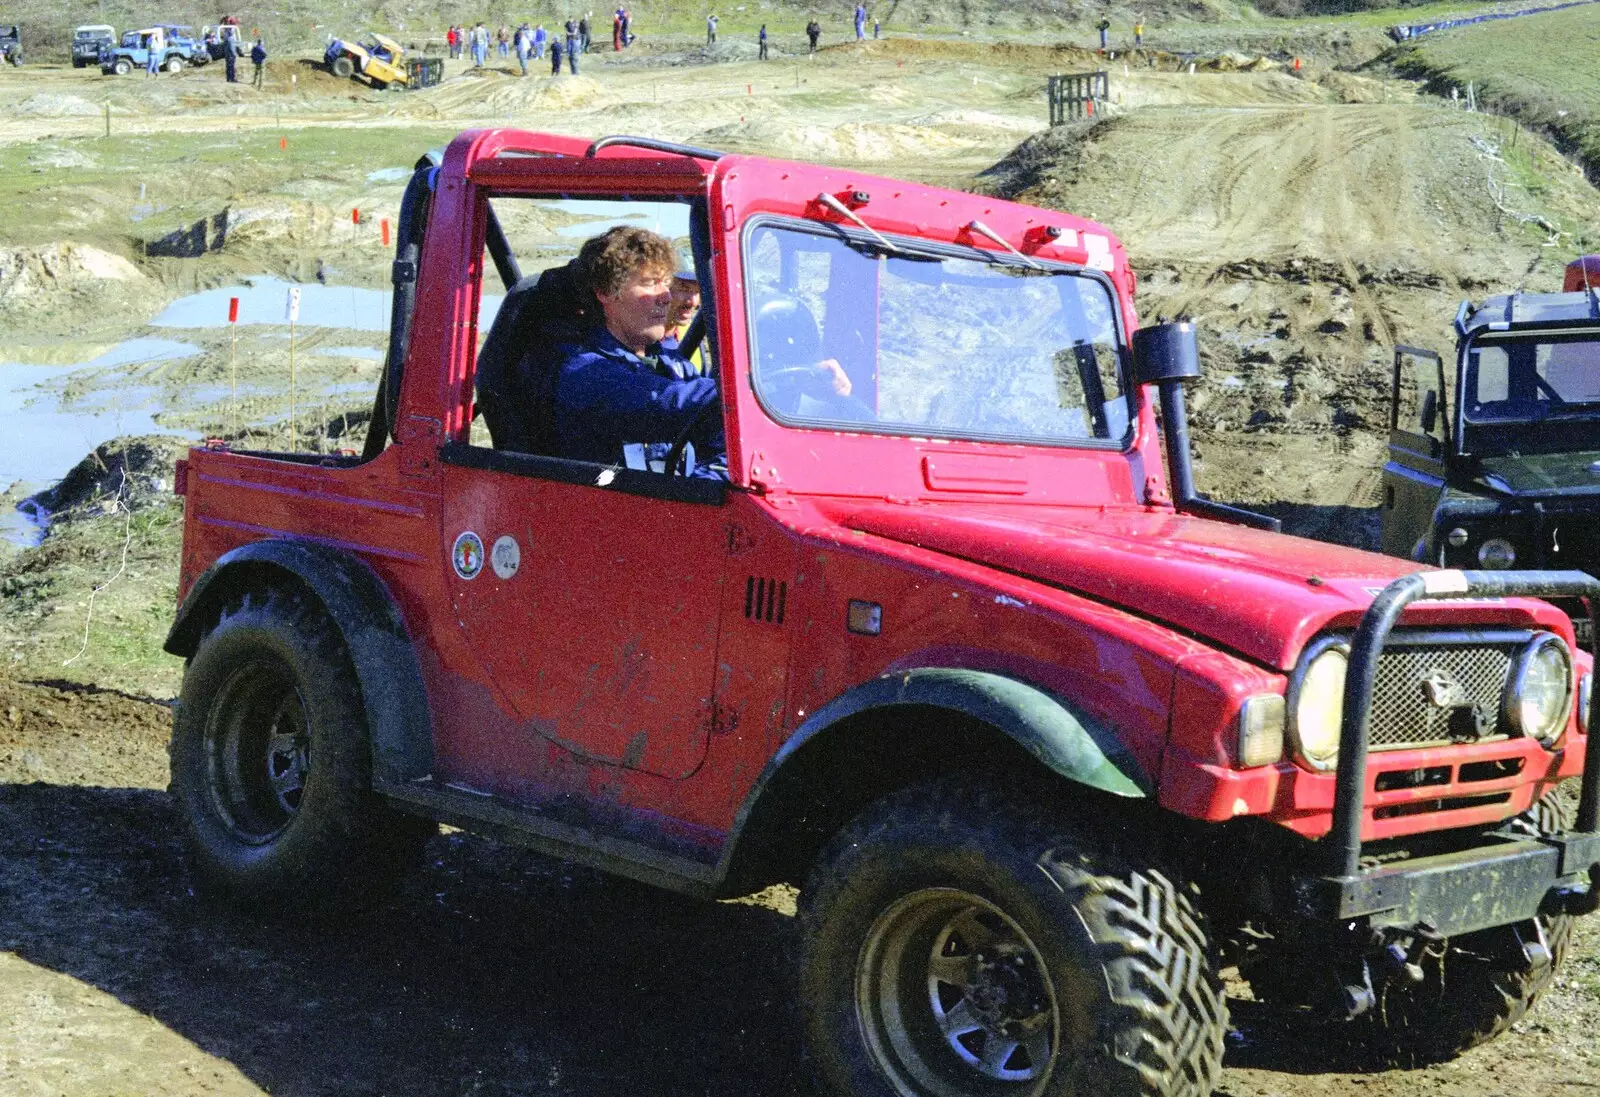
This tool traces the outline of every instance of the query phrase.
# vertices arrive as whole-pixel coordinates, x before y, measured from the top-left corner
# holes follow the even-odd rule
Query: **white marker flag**
[[[287,292],[286,313],[287,322],[292,323],[297,322],[299,314],[301,292],[299,287],[289,287]]]

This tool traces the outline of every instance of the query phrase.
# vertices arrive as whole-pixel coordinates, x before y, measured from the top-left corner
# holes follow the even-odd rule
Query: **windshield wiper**
[[[970,231],[980,234],[997,243],[1015,255],[1033,269],[1043,271],[1045,268],[1035,260],[1021,252],[999,234],[978,220],[974,219],[967,225]]]
[[[835,196],[827,192],[820,192],[817,197],[816,201],[836,213],[852,221],[871,236],[885,251],[896,254],[902,254],[902,250],[898,248],[864,221],[852,210]]]

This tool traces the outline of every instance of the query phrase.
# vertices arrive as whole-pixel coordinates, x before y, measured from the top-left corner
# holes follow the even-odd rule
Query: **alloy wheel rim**
[[[903,1097],[970,1097],[974,1094],[1021,1097],[1042,1091],[1058,1056],[1061,1037],[1060,1014],[1040,951],[1016,921],[990,901],[959,889],[931,888],[905,895],[884,911],[869,930],[858,961],[856,980],[857,1014],[868,1049],[881,1073]]]

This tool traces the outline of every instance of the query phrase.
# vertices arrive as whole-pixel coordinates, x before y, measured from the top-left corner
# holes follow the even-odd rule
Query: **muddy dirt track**
[[[782,894],[751,903],[699,903],[453,832],[432,841],[424,864],[395,899],[356,923],[329,927],[212,907],[192,896],[164,787],[167,706],[122,694],[0,681],[0,1093],[10,1095],[362,1095],[565,1094],[574,1097],[677,1097],[730,1094],[806,1097],[811,1094],[789,1011],[790,920]],[[1600,1089],[1600,1063],[1590,1035],[1600,1021],[1600,962],[1593,923],[1583,926],[1564,979],[1510,1035],[1447,1066],[1421,1071],[1385,1071],[1346,1042],[1340,1028],[1306,1031],[1240,997],[1231,1002],[1234,1027],[1221,1094],[1227,1097],[1541,1097]]]
[[[1409,85],[1312,65],[1299,77],[1271,65],[1190,75],[1158,65],[1117,78],[1110,119],[1020,143],[1043,127],[1042,77],[1086,60],[1058,51],[937,43],[882,44],[806,63],[622,66],[555,83],[488,72],[410,97],[380,97],[277,62],[264,100],[202,71],[146,87],[42,68],[0,81],[0,144],[25,149],[17,202],[0,233],[0,287],[11,290],[0,332],[31,361],[84,361],[65,340],[152,335],[146,323],[177,295],[261,272],[308,279],[327,255],[351,284],[381,287],[386,257],[355,254],[351,206],[392,217],[400,187],[368,172],[409,164],[436,133],[474,123],[513,124],[584,134],[629,131],[995,189],[1100,219],[1124,237],[1139,273],[1144,316],[1196,315],[1206,329],[1207,378],[1193,400],[1202,488],[1280,513],[1297,531],[1358,544],[1374,541],[1388,345],[1397,339],[1443,347],[1459,297],[1549,286],[1572,244],[1571,224],[1600,224],[1600,196],[1548,150],[1512,158],[1493,122],[1419,99]],[[403,893],[359,925],[317,926],[208,908],[191,895],[165,796],[167,707],[144,696],[171,692],[175,661],[115,691],[49,683],[79,641],[83,588],[46,594],[22,617],[9,590],[0,621],[17,676],[0,680],[0,1095],[431,1095],[545,1093],[584,1097],[811,1094],[790,1019],[785,904],[698,904],[458,834],[441,834]],[[1363,1062],[1337,1031],[1296,1032],[1239,994],[1223,1090],[1230,1097],[1539,1097],[1600,1092],[1600,927],[1582,926],[1564,979],[1512,1034],[1445,1067],[1406,1073]],[[228,210],[237,231],[189,256],[148,255],[148,242]],[[170,613],[172,569],[143,564],[127,620]],[[280,132],[300,151],[337,126],[361,156],[277,160]],[[170,117],[181,112],[190,149],[227,147],[215,162],[175,153],[182,170],[150,170],[171,152]],[[182,367],[203,381],[226,353],[214,336]],[[108,100],[118,137],[96,143]]]

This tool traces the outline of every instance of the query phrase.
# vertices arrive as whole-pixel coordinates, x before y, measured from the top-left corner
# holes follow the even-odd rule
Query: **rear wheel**
[[[342,56],[335,58],[332,64],[332,71],[334,75],[342,79],[351,77],[354,71],[354,66],[352,60],[347,56]]]
[[[1171,877],[1074,833],[1075,828],[1043,811],[1024,811],[985,791],[936,786],[900,794],[871,809],[839,835],[820,860],[802,897],[800,981],[806,1040],[825,1092],[852,1097],[1083,1097],[1206,1097],[1220,1074],[1227,1010],[1191,893]]]
[[[172,739],[172,787],[199,882],[210,891],[248,903],[308,909],[351,905],[385,890],[417,856],[433,825],[396,812],[371,791],[369,737],[358,684],[338,631],[317,603],[298,593],[270,590],[251,593],[227,608],[202,639],[186,671]]]

